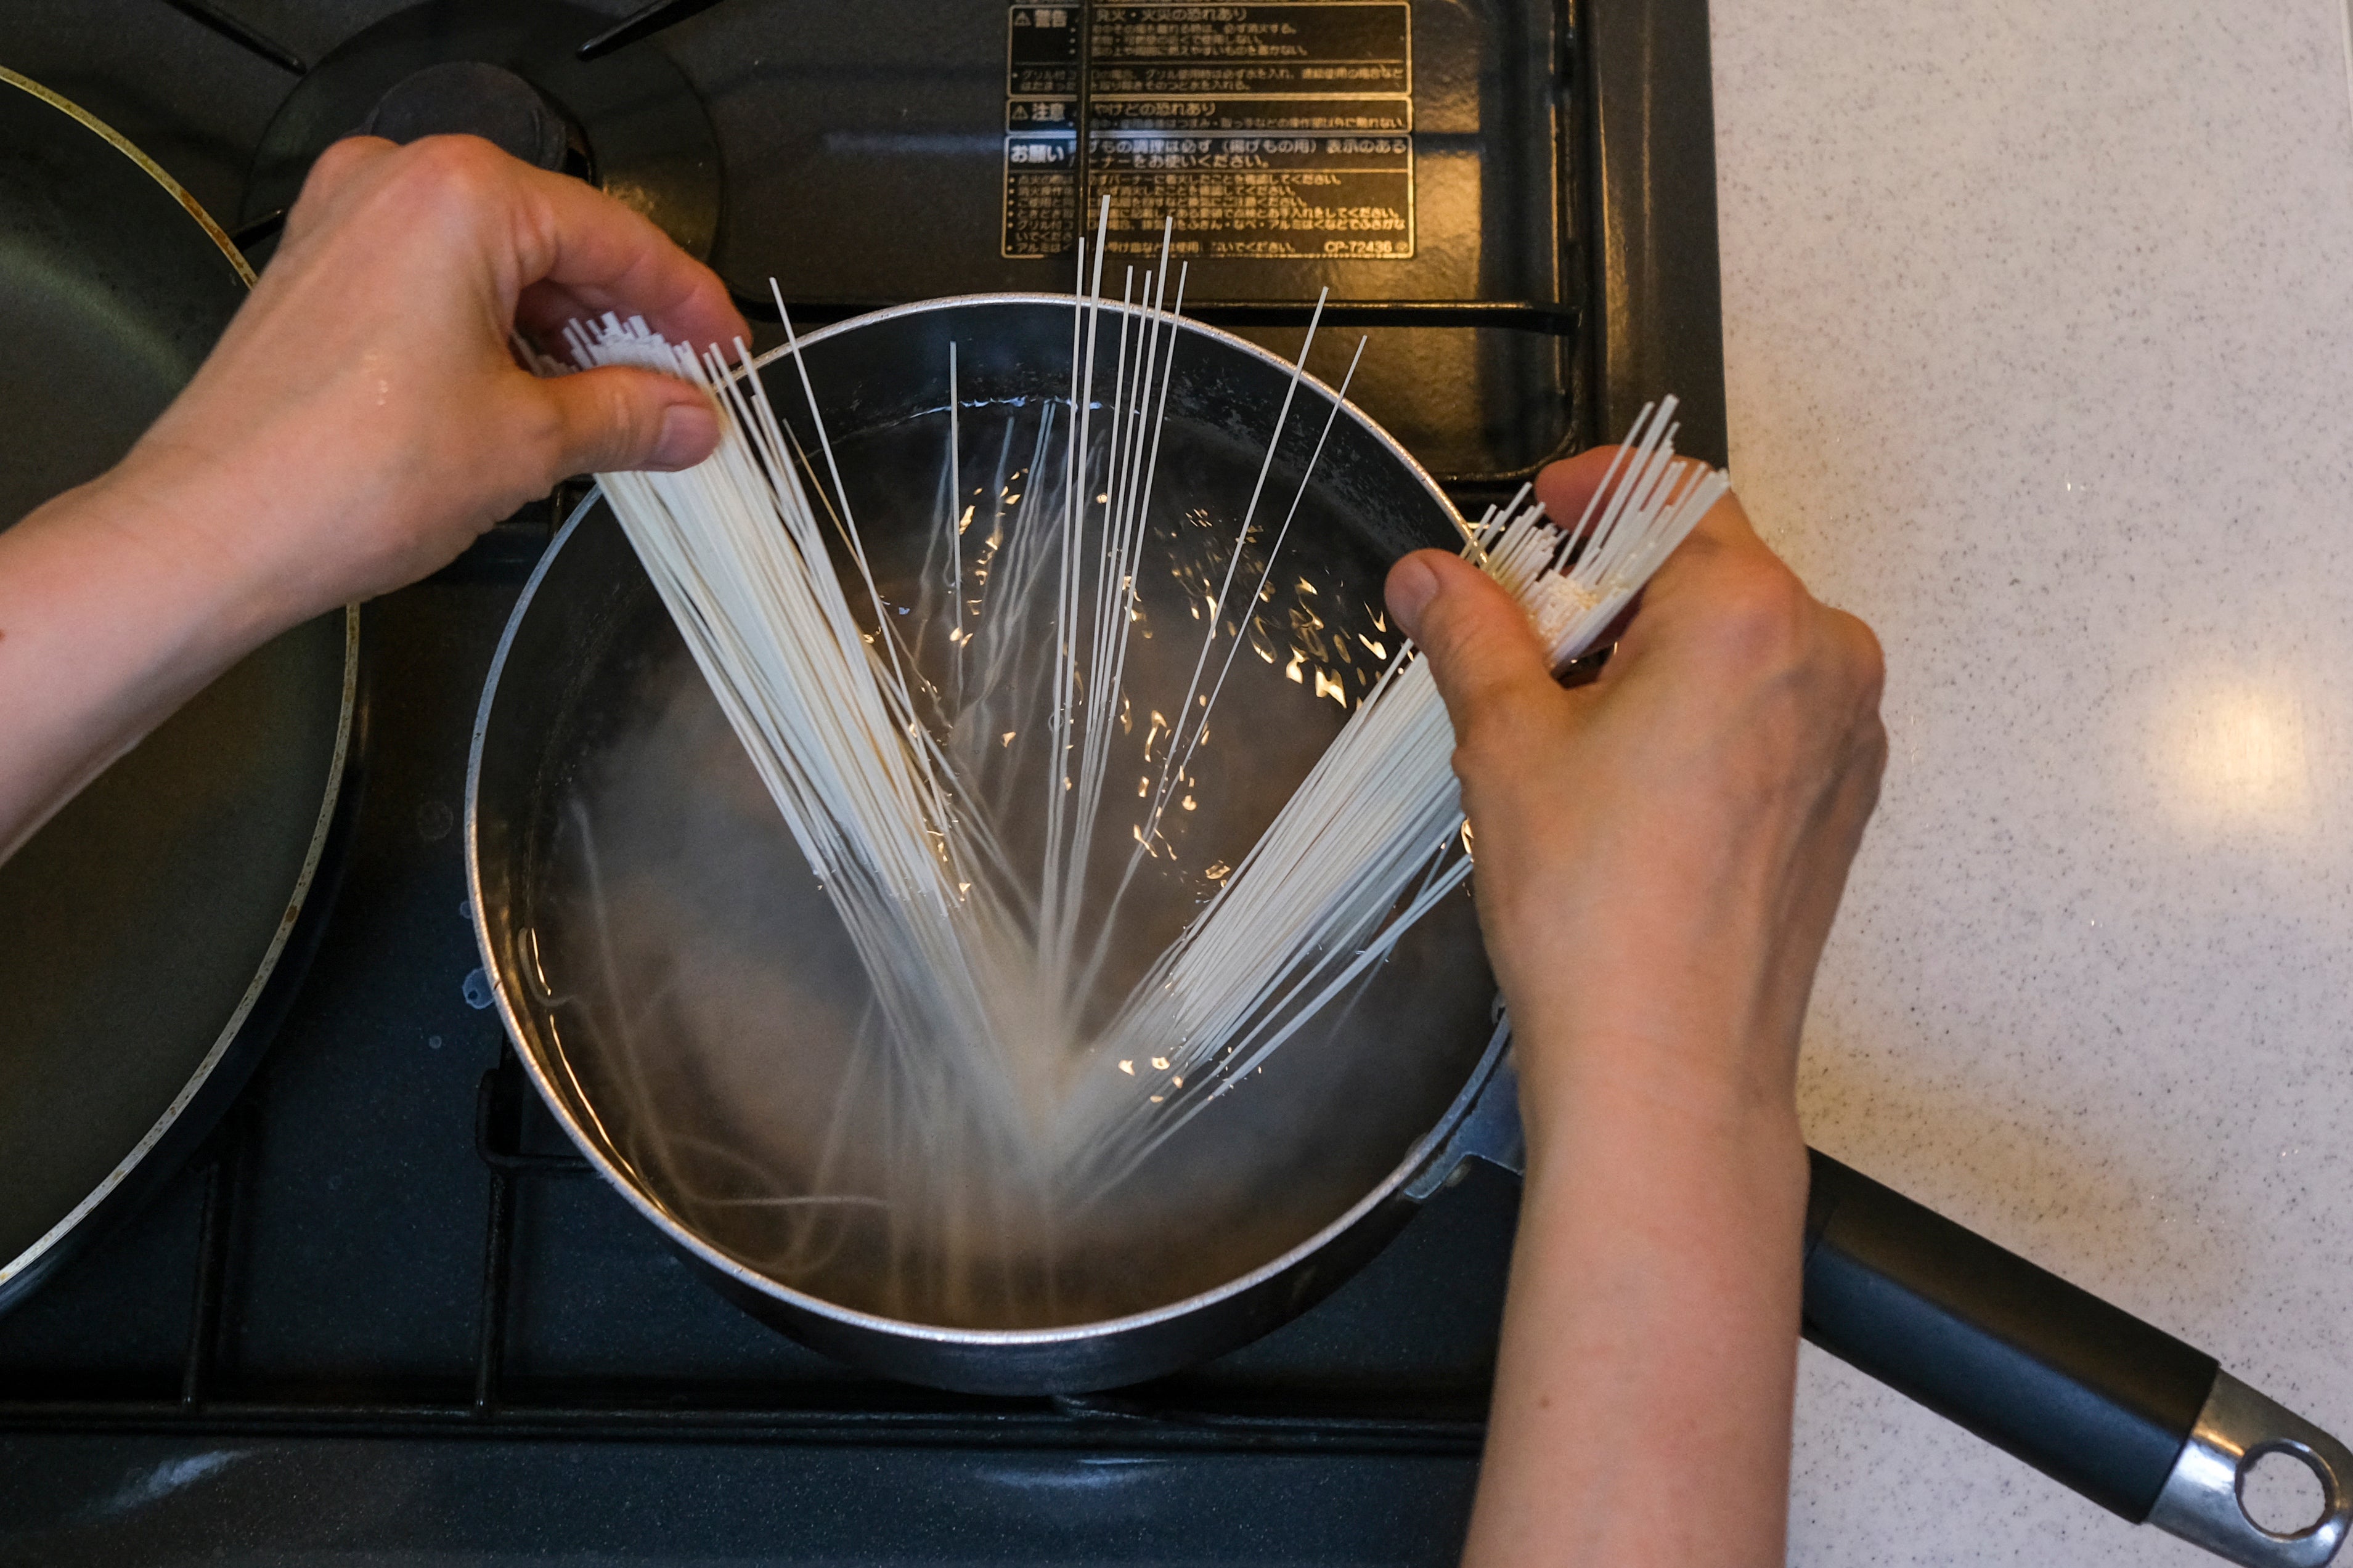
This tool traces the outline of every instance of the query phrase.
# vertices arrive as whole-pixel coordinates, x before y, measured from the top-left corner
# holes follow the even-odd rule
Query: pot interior
[[[896,1039],[880,1024],[858,952],[609,513],[598,506],[565,537],[518,616],[488,710],[475,804],[484,921],[522,1042],[576,1127],[674,1224],[782,1291],[927,1328],[1043,1329],[1101,1321],[1178,1302],[1251,1271],[1317,1233],[1381,1184],[1441,1119],[1484,1052],[1491,988],[1467,892],[1456,894],[1268,1060],[1150,1151],[1073,1181],[1006,1154],[1002,1109],[987,1113],[938,1041]],[[1453,534],[1446,504],[1378,433],[1344,411],[1306,478],[1332,401],[1303,382],[1266,464],[1290,374],[1222,335],[1186,328],[1176,346],[1103,806],[1083,884],[1084,936],[1101,968],[1083,1009],[1029,1059],[1050,1066],[1013,1097],[1039,1142],[1070,1141],[1071,1084],[1106,1081],[1090,1035],[1237,864],[1397,649],[1378,594],[1396,554]],[[808,378],[881,599],[850,595],[867,620],[888,618],[928,690],[962,800],[991,821],[1016,868],[1037,863],[1053,770],[1054,595],[1019,585],[1062,508],[1072,346],[1069,304],[965,301],[849,324],[806,345]],[[768,395],[823,470],[822,449],[794,366],[767,367]],[[1169,757],[1167,718],[1224,674],[1206,736],[1188,756]],[[1114,419],[1115,311],[1099,332],[1092,447]],[[1229,569],[1229,613],[1204,664],[1205,616]],[[1163,777],[1173,777],[1146,855],[1134,852]],[[958,353],[953,468],[946,363],[951,340]],[[1233,545],[1254,488],[1261,495],[1239,565]],[[1270,567],[1266,547],[1297,506]]]

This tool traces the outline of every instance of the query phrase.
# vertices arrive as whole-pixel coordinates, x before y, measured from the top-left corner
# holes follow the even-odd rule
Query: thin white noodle
[[[1114,1183],[1355,983],[1470,875],[1449,719],[1426,664],[1402,645],[1289,802],[1091,1043],[1099,1071],[1065,1099],[1083,1114],[1050,1139],[1024,1112],[1039,1088],[1016,1043],[1044,1023],[1065,1029],[1102,964],[1116,907],[1207,728],[1245,631],[1202,689],[1323,306],[1320,299],[1231,550],[1126,870],[1104,910],[1082,910],[1117,716],[1182,306],[1166,312],[1168,234],[1138,296],[1132,268],[1112,344],[1101,338],[1107,200],[1075,300],[1060,524],[1018,514],[1015,591],[1054,593],[1044,848],[1033,885],[963,804],[956,765],[921,721],[908,662],[871,573],[797,337],[785,328],[830,495],[739,344],[740,373],[612,316],[568,333],[576,363],[642,365],[686,377],[711,391],[723,430],[719,450],[692,470],[598,476],[627,533],[754,767],[841,918],[875,988],[890,1058],[922,1084],[909,1114],[946,1096],[1000,1129],[1041,1173],[1092,1188]],[[1642,412],[1581,517],[1567,530],[1550,522],[1526,489],[1463,531],[1462,552],[1520,599],[1558,668],[1588,651],[1728,485],[1723,474],[1674,456],[1672,399]],[[965,654],[958,361],[950,346],[947,544],[955,605],[955,667],[960,703]],[[1248,603],[1264,593],[1356,370],[1353,360]],[[823,537],[829,519],[875,611],[876,632],[862,632]],[[1104,345],[1112,363],[1098,470],[1095,365]],[[1019,651],[989,638],[980,679]],[[992,537],[983,563],[991,579],[1008,569]],[[1100,932],[1082,966],[1074,947],[1089,922]],[[1048,456],[1049,409],[1027,489]]]

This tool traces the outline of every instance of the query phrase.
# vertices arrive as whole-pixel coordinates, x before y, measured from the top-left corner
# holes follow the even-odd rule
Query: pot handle
[[[1525,1142],[1518,1104],[1518,1081],[1514,1059],[1506,1048],[1440,1148],[1402,1189],[1404,1195],[1419,1204],[1467,1175],[1469,1160],[1477,1159],[1515,1176],[1525,1174]],[[1499,1015],[1498,1033],[1509,1029]]]
[[[1803,1331],[1814,1343],[2134,1522],[2148,1522],[2248,1568],[2321,1568],[2334,1557],[2353,1518],[2353,1453],[2334,1437],[2222,1372],[2211,1357],[1826,1156],[1810,1150],[1812,1180],[1806,1232]],[[2251,1463],[2270,1453],[2287,1453],[2309,1468],[2324,1491],[2321,1517],[2294,1534],[2266,1531],[2247,1514],[2241,1494]]]
[[[2353,1526],[2353,1452],[2335,1437],[2232,1376],[2203,1352],[1814,1150],[1805,1237],[1803,1334],[1814,1343],[2135,1523],[2147,1522],[2247,1568],[2326,1568]],[[1473,1158],[1519,1174],[1525,1165],[1515,1068],[1506,1052],[1440,1150],[1403,1190],[1418,1202],[1461,1179]],[[2253,1463],[2276,1452],[2303,1462],[2321,1484],[2321,1516],[2295,1532],[2270,1531],[2248,1515],[2242,1497]]]

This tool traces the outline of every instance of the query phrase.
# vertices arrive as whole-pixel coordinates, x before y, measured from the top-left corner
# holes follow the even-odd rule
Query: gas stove
[[[1458,1552],[1475,1468],[1517,1191],[1484,1166],[1439,1195],[1374,1264],[1301,1320],[1239,1352],[1153,1384],[1086,1398],[985,1401],[878,1381],[798,1347],[714,1296],[570,1152],[507,1052],[478,965],[458,832],[470,724],[492,648],[523,580],[578,490],[571,486],[516,514],[442,574],[365,608],[361,736],[332,911],[303,985],[259,1069],[206,1145],[151,1204],[0,1321],[0,1563],[312,1561],[615,1563],[790,1560],[1440,1561]],[[893,0],[823,10],[782,0],[671,0],[638,13],[548,1],[406,5],[385,0],[0,0],[0,61],[77,101],[145,149],[263,259],[311,154],[339,133],[470,129],[611,190],[712,263],[769,342],[771,277],[800,321],[928,295],[1069,287],[1074,236],[1109,196],[1112,261],[1156,245],[1164,213],[1189,265],[1187,311],[1290,353],[1320,289],[1334,368],[1369,335],[1356,396],[1471,508],[1509,492],[1546,458],[1617,430],[1661,391],[1685,398],[1684,450],[1725,458],[1704,0],[1298,0],[1225,5]]]

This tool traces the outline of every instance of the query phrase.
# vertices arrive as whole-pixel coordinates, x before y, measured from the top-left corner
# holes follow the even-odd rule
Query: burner
[[[717,234],[722,181],[717,139],[701,102],[675,65],[657,48],[639,47],[585,64],[575,56],[581,42],[610,27],[611,18],[575,5],[516,0],[428,0],[364,29],[336,48],[294,88],[272,121],[255,156],[243,214],[248,226],[290,205],[318,152],[341,136],[364,132],[404,142],[440,132],[474,132],[532,163],[587,179],[653,220],[691,253],[708,259]]]
[[[595,182],[586,160],[585,137],[524,79],[499,67],[471,60],[455,60],[427,67],[403,79],[385,92],[358,128],[364,132],[404,143],[432,134],[470,133],[488,140],[506,152],[542,169],[570,173]]]

